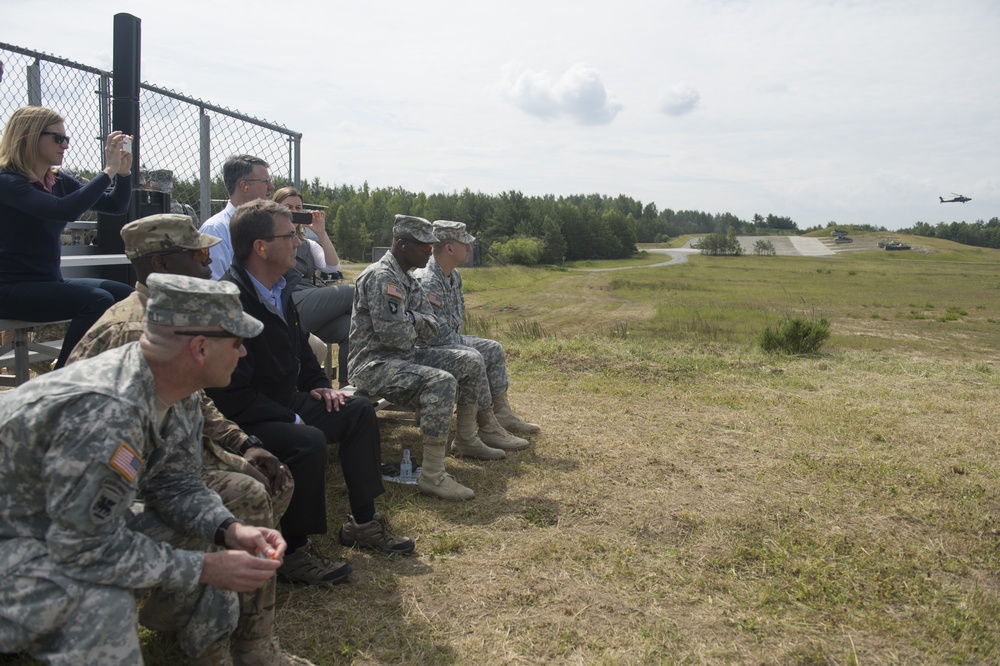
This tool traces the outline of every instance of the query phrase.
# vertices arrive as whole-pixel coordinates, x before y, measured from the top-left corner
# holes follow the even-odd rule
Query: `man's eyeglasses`
[[[67,135],[55,132],[49,131],[43,131],[39,134],[52,136],[57,144],[64,144],[68,145],[70,141],[70,137]]]
[[[174,249],[146,254],[142,257],[163,256],[184,253],[190,253],[193,260],[199,263],[206,263],[209,259],[210,253],[208,248],[193,249],[181,248],[176,248]]]
[[[278,239],[283,239],[287,238],[290,239],[299,235],[295,232],[292,232],[287,234],[274,235],[263,237],[262,236],[261,240],[268,241],[272,241]]]
[[[217,331],[213,330],[207,331],[183,330],[174,331],[174,335],[181,335],[193,337],[202,336],[212,338],[231,338],[235,339],[234,348],[239,348],[243,342],[243,338],[230,333],[227,331]]]
[[[244,182],[263,182],[269,185],[273,185],[273,181],[270,177],[265,179],[249,178],[243,179]]]

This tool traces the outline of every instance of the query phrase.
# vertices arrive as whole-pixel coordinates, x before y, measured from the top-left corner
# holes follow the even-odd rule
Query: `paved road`
[[[775,246],[776,254],[783,256],[826,256],[835,254],[835,252],[822,243],[819,239],[810,237],[778,236],[738,236],[737,239],[741,244],[745,254],[751,254],[755,243],[759,240],[769,240]],[[671,259],[659,263],[636,266],[628,266],[598,269],[587,269],[581,268],[572,270],[591,272],[604,272],[659,267],[683,263],[687,261],[689,255],[699,253],[699,250],[692,248],[689,242],[680,248],[672,249],[647,249],[647,253],[667,255]]]

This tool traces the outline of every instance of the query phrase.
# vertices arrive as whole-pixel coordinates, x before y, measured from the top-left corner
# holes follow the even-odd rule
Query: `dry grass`
[[[853,254],[848,260],[691,259],[690,265],[640,271],[626,277],[517,269],[466,270],[470,310],[504,339],[511,362],[514,403],[527,418],[545,425],[532,450],[495,463],[451,462],[453,473],[478,491],[474,502],[448,505],[393,486],[383,502],[398,529],[417,538],[419,556],[397,560],[352,553],[353,582],[327,594],[311,590],[309,608],[298,590],[282,598],[283,643],[321,663],[703,663],[828,664],[995,663],[1000,657],[997,570],[1000,473],[995,457],[1000,399],[996,253],[979,268],[948,260],[927,264]],[[820,357],[766,357],[751,346],[753,329],[772,313],[818,306],[831,319],[835,335]],[[417,449],[418,432],[407,425],[385,425],[385,458],[395,459],[404,446]],[[537,323],[544,335],[510,337],[526,321]],[[937,320],[953,306],[968,312],[954,320]],[[343,512],[343,496],[333,499],[332,513]],[[911,308],[936,315],[911,319]]]
[[[990,664],[1000,662],[1000,463],[997,459],[1000,391],[1000,253],[979,253],[972,263],[957,247],[905,258],[859,253],[830,258],[692,258],[689,264],[608,275],[519,269],[465,271],[470,311],[503,339],[510,359],[513,405],[526,418],[544,426],[530,450],[493,463],[448,460],[452,473],[478,493],[471,503],[447,503],[422,496],[411,487],[390,486],[379,504],[398,531],[416,538],[418,555],[393,559],[336,547],[336,524],[320,545],[355,566],[350,583],[327,590],[279,586],[279,634],[285,647],[320,664],[514,664],[521,663],[610,664]],[[818,357],[765,356],[752,345],[756,329],[786,311],[823,312],[835,333]],[[419,452],[419,433],[411,424],[384,422],[383,458],[394,461],[405,446]],[[329,475],[330,514],[335,521],[347,511],[342,479],[335,465]],[[150,663],[173,663],[177,652],[149,637]],[[536,322],[542,334],[511,337],[519,322]],[[948,320],[949,307],[967,312]]]
[[[357,571],[351,584],[328,593],[309,591],[310,609],[298,590],[283,599],[283,608],[314,620],[281,630],[286,645],[326,663],[990,663],[998,658],[997,587],[997,414],[982,408],[1000,397],[996,376],[962,364],[875,359],[863,353],[777,360],[746,352],[725,356],[673,349],[684,361],[674,366],[669,355],[627,367],[631,344],[609,343],[627,375],[613,364],[584,367],[585,347],[556,341],[518,350],[516,401],[525,415],[546,425],[533,450],[497,463],[453,463],[455,474],[478,491],[474,503],[446,505],[394,487],[385,501],[398,528],[417,537],[420,556],[390,562],[378,556],[351,555]],[[412,428],[396,425],[385,432],[387,457],[418,438]],[[306,638],[320,629],[337,643]]]

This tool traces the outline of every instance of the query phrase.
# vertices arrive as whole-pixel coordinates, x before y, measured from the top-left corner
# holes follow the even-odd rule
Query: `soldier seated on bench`
[[[434,246],[433,254],[426,267],[415,269],[414,274],[433,306],[439,325],[439,334],[432,340],[419,343],[430,346],[475,350],[484,362],[487,381],[483,386],[480,405],[488,404],[500,426],[513,434],[534,434],[541,431],[538,425],[525,422],[512,411],[507,396],[509,384],[504,350],[500,342],[462,334],[465,310],[461,276],[457,268],[468,262],[475,237],[468,233],[464,223],[452,221],[440,220],[433,223],[433,234],[440,239]]]
[[[356,279],[355,300],[352,318],[349,375],[352,384],[368,394],[385,398],[393,403],[421,407],[420,426],[423,437],[423,467],[417,484],[424,493],[451,500],[469,500],[475,493],[444,470],[452,412],[458,403],[457,445],[463,454],[483,458],[504,458],[505,451],[485,445],[477,434],[476,414],[480,388],[484,381],[482,361],[476,352],[441,348],[419,348],[414,345],[418,339],[431,340],[438,334],[438,324],[432,308],[420,286],[408,271],[426,265],[436,239],[428,221],[418,217],[397,215],[394,224],[392,249]]]
[[[226,384],[243,351],[242,342],[263,330],[260,322],[242,312],[236,290],[229,285],[179,276],[151,275],[146,329],[140,340],[38,378],[4,394],[0,407],[0,555],[5,574],[0,582],[0,653],[23,651],[51,664],[139,664],[142,660],[137,629],[136,590],[161,587],[173,594],[180,647],[189,656],[224,664],[229,658],[229,635],[237,624],[237,593],[259,589],[279,568],[287,545],[276,530],[240,524],[198,477],[201,428],[199,389]],[[205,551],[213,542],[223,550]]]
[[[69,364],[138,340],[143,331],[149,294],[148,281],[153,274],[171,274],[203,279],[210,278],[208,248],[220,242],[217,238],[199,233],[191,217],[178,214],[158,214],[125,224],[121,232],[127,254],[137,275],[136,290],[130,297],[111,307],[85,335],[70,356]],[[244,524],[275,528],[293,496],[294,486],[290,471],[274,456],[262,448],[260,442],[223,417],[203,391],[199,391],[203,420],[201,477],[206,486],[220,495],[226,507]],[[282,653],[274,630],[275,580],[273,576],[258,590],[240,595],[240,619],[233,637],[233,649],[239,661],[274,662]],[[143,604],[139,617],[140,623],[150,629],[171,633],[171,600],[155,591]],[[286,655],[290,664],[296,658]]]

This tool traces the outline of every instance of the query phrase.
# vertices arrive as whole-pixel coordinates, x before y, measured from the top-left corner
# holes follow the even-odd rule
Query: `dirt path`
[[[834,255],[835,251],[823,243],[820,239],[809,237],[777,236],[738,236],[737,239],[741,244],[744,254],[751,254],[755,243],[760,240],[768,240],[773,244],[777,255],[784,256],[825,256]],[[652,264],[596,269],[571,269],[576,271],[593,272],[603,272],[662,267],[686,262],[689,255],[699,253],[698,249],[691,247],[691,243],[699,239],[694,239],[680,248],[670,249],[657,248],[645,250],[651,254],[661,254],[671,257],[668,261]]]

